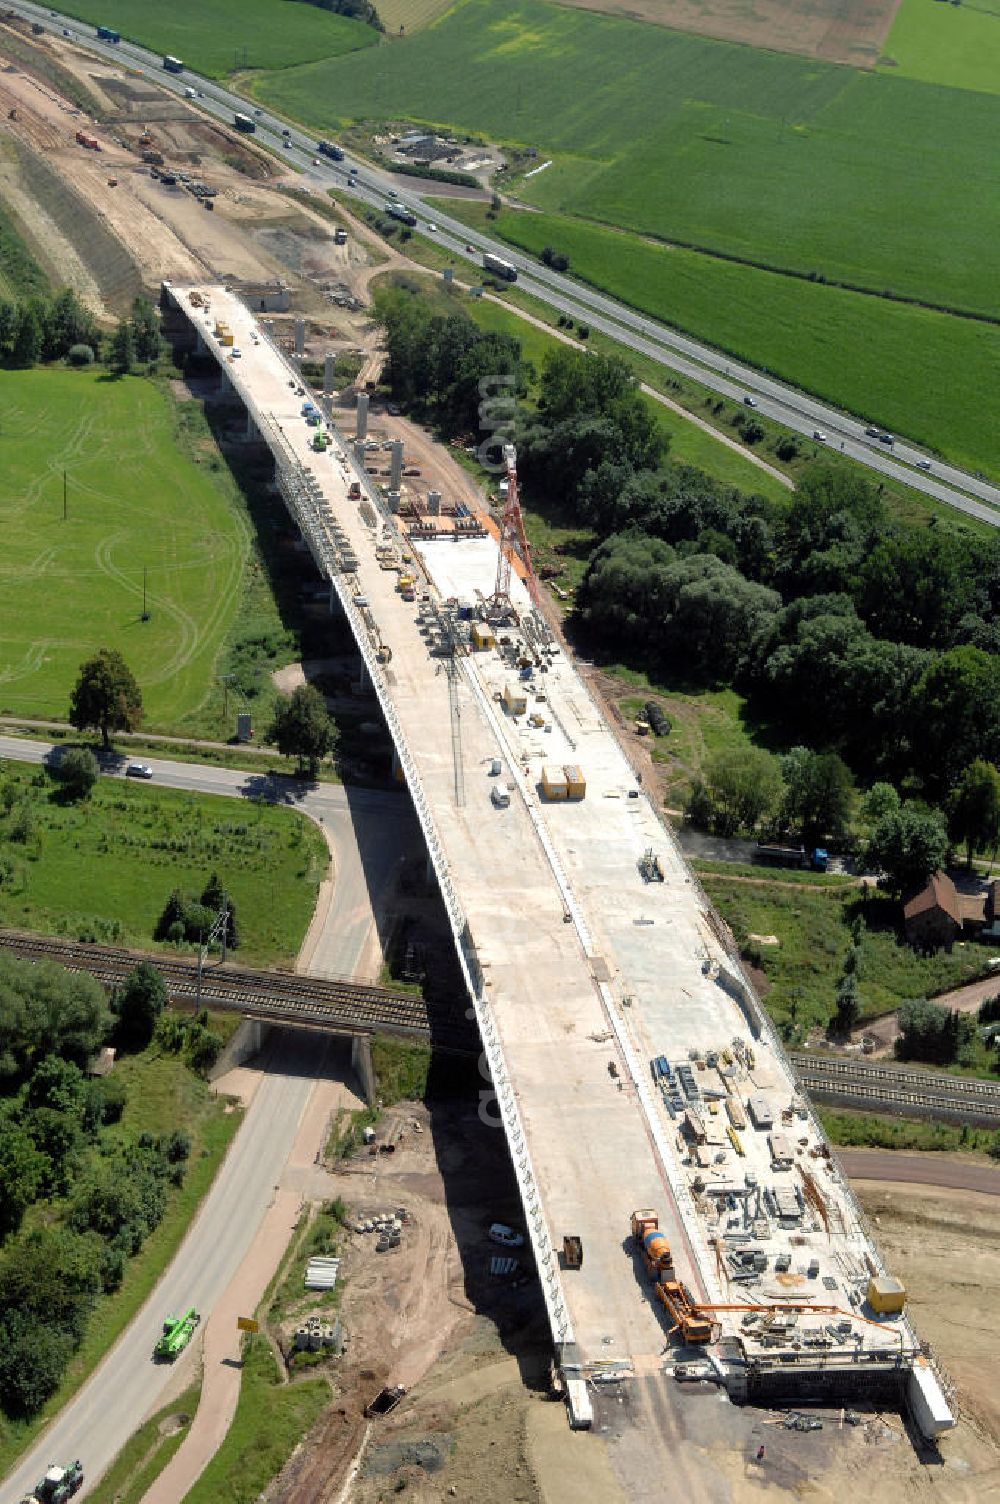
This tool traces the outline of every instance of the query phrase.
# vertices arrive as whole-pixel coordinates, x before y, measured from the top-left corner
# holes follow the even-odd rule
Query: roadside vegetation
[[[250,965],[291,965],[309,924],[328,859],[322,834],[298,812],[266,804],[183,792],[121,780],[99,779],[87,800],[69,801],[48,772],[9,762],[0,769],[0,924],[80,939],[154,949],[153,933],[173,888],[200,893],[215,872],[239,909],[242,938],[241,960]]]
[[[162,1472],[185,1439],[200,1399],[201,1387],[200,1383],[189,1387],[173,1401],[155,1414],[135,1431],[97,1485],[88,1483],[88,1498],[92,1504],[139,1504],[155,1479]]]
[[[930,1152],[955,1151],[987,1153],[992,1159],[1000,1159],[1000,1133],[994,1130],[974,1128],[970,1126],[864,1113],[853,1113],[820,1107],[817,1112],[826,1134],[833,1144],[844,1147],[865,1147],[894,1150]]]
[[[142,1303],[176,1248],[212,1178],[240,1118],[210,1093],[200,1073],[212,1063],[221,1041],[205,1019],[180,1021],[165,1008],[165,987],[154,969],[141,965],[110,999],[96,980],[45,961],[35,964],[0,955],[0,1310],[0,1466],[5,1467],[90,1372]],[[104,1044],[113,1044],[120,1058],[112,1074],[87,1076],[87,1063]]]

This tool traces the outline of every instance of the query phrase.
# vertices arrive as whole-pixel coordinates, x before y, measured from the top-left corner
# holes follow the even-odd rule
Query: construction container
[[[586,781],[582,770],[579,765],[564,765],[563,770],[567,786],[567,797],[571,799],[584,799],[586,792]]]
[[[233,347],[235,344],[235,337],[230,331],[220,336],[220,344],[224,347]]]
[[[773,1113],[769,1102],[763,1094],[757,1093],[749,1097],[747,1105],[750,1116],[755,1128],[759,1130],[768,1131],[773,1127]]]
[[[733,1098],[728,1098],[725,1103],[726,1112],[733,1127],[739,1130],[745,1130],[747,1125],[746,1118],[742,1106],[739,1101]]]
[[[906,1292],[903,1283],[891,1276],[873,1276],[869,1281],[867,1293],[867,1301],[871,1309],[878,1314],[902,1314],[906,1301]]]
[[[773,1133],[768,1136],[768,1144],[773,1168],[777,1169],[790,1168],[794,1162],[794,1153],[789,1140],[781,1134]]]
[[[568,796],[568,785],[565,773],[562,767],[554,765],[544,765],[542,771],[542,789],[545,799],[552,801],[566,800]]]
[[[491,628],[486,623],[473,622],[471,629],[471,642],[474,650],[485,650],[494,648],[496,644],[495,636]]]
[[[503,691],[503,701],[508,714],[515,715],[525,714],[527,707],[527,698],[525,692],[519,686],[508,684]]]

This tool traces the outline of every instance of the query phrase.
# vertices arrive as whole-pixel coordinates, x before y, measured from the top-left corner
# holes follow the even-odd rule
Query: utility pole
[[[64,468],[63,475],[63,521],[68,520],[68,504],[67,481],[67,473]]]
[[[150,613],[147,608],[147,567],[143,566],[143,604],[141,620],[146,623],[150,618]]]

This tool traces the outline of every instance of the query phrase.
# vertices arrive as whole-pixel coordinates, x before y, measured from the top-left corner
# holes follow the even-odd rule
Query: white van
[[[505,808],[509,806],[511,801],[511,794],[508,785],[504,782],[499,782],[492,786],[490,796],[492,804],[497,808]]]

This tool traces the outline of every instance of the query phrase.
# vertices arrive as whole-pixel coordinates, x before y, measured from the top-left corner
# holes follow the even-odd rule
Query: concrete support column
[[[351,1065],[360,1082],[365,1100],[370,1106],[376,1099],[376,1087],[371,1055],[371,1043],[368,1035],[355,1035],[352,1040]]]
[[[207,347],[200,330],[195,328],[195,350],[197,355],[202,356],[206,353]]]
[[[259,438],[259,431],[256,425],[250,410],[248,409],[246,413],[246,427],[245,432],[247,440],[253,440]]]
[[[357,417],[356,438],[363,441],[367,435],[367,427],[369,411],[369,396],[367,392],[359,392],[357,398]]]
[[[390,459],[391,467],[390,490],[399,491],[401,486],[403,463],[403,442],[395,439],[392,444]]]
[[[301,318],[296,320],[295,326],[294,349],[296,354],[300,356],[304,354],[305,346],[305,321]]]
[[[336,357],[332,352],[325,355],[324,370],[324,396],[328,397],[332,396],[334,389],[334,372]]]

